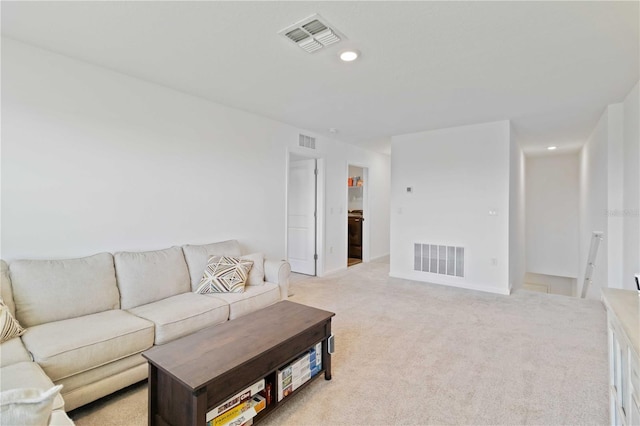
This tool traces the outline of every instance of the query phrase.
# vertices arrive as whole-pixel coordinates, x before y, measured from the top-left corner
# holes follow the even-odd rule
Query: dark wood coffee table
[[[334,313],[287,301],[283,301],[263,309],[225,323],[208,328],[160,346],[154,347],[143,353],[149,364],[149,425],[205,425],[206,412],[262,378],[275,384],[276,371],[303,354],[318,343],[322,341],[322,371],[326,380],[331,380],[331,356],[328,349],[328,340],[331,335],[331,319]],[[272,402],[253,419],[256,423],[293,396],[286,397],[281,401],[277,402],[277,390],[274,386]],[[311,383],[312,379],[304,384],[300,389]],[[314,378],[321,377],[319,372]]]

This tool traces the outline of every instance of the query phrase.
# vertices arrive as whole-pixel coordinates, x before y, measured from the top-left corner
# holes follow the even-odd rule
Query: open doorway
[[[524,209],[525,225],[525,267],[522,287],[524,290],[571,296],[579,296],[578,278],[580,269],[586,266],[587,258],[581,259],[580,234],[581,210],[580,156],[577,151],[555,151],[531,154],[525,156],[525,205]]]
[[[318,161],[314,158],[310,158],[289,152],[287,192],[287,236],[286,240],[287,250],[287,259],[291,266],[292,272],[313,276],[317,275],[317,266],[318,254],[317,237],[318,233],[317,218],[318,205],[317,201],[318,187],[317,177],[318,173],[317,165]]]
[[[367,215],[368,177],[368,168],[350,164],[348,168],[347,191],[347,204],[348,208],[347,221],[347,263],[348,267],[364,262],[368,261],[368,246],[366,243],[368,240],[368,229],[366,219]]]

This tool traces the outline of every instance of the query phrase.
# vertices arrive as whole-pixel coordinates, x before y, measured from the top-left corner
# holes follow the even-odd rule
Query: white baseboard
[[[385,260],[385,258],[389,258],[390,257],[390,253],[387,253],[387,254],[376,257],[370,260],[369,262],[378,262],[382,260]]]
[[[347,266],[345,266],[339,268],[327,271],[324,271],[320,274],[318,274],[318,277],[322,277],[333,274],[339,272],[347,270]]]
[[[464,281],[453,283],[454,282],[446,283],[423,280],[416,279],[416,277],[411,274],[404,273],[395,271],[391,271],[389,275],[390,277],[404,279],[417,282],[422,282],[432,284],[447,286],[466,289],[471,290],[481,291],[491,293],[505,295],[510,295],[510,289],[504,288],[490,287],[466,282],[462,282]]]

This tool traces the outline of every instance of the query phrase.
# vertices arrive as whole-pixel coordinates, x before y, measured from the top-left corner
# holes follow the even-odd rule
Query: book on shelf
[[[307,352],[280,370],[276,371],[277,397],[277,401],[280,401],[297,389],[313,377],[322,369],[322,342],[319,342]]]
[[[260,412],[266,408],[266,401],[263,395],[257,394],[256,395],[236,406],[226,411],[217,417],[207,423],[207,426],[247,426],[253,423],[253,418]]]
[[[255,416],[257,413],[251,407],[251,400],[246,400],[240,404],[226,411],[206,424],[209,426],[226,426],[228,425],[239,426]]]
[[[267,404],[266,400],[264,396],[260,394],[258,394],[253,397],[252,398],[252,406],[254,410],[258,413],[265,409],[267,405]]]
[[[217,417],[231,409],[248,400],[253,396],[265,389],[265,380],[262,379],[228,399],[213,409],[207,412],[205,421],[208,423]]]
[[[321,371],[322,367],[322,342],[318,342],[310,351],[310,363],[311,377],[313,377]]]
[[[285,396],[289,395],[292,391],[292,368],[290,364],[289,366],[277,371],[277,390],[278,392],[277,401],[281,401]]]

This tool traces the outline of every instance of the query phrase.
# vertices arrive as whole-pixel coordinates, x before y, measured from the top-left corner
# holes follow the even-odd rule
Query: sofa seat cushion
[[[151,347],[154,340],[154,323],[121,310],[114,310],[45,324],[29,328],[22,338],[25,345],[38,363],[52,380],[56,381],[143,351]]]
[[[275,303],[280,300],[280,290],[278,285],[271,283],[265,283],[264,285],[254,286],[246,286],[244,293],[214,293],[206,294],[205,296],[222,300],[229,304],[229,319],[234,319],[258,310]]]
[[[2,367],[20,362],[26,361],[28,362],[32,361],[31,357],[20,338],[16,337],[0,344],[0,367]]]
[[[54,385],[51,380],[37,363],[28,361],[30,362],[22,362],[4,367],[0,368],[0,373],[2,377],[0,381],[0,391],[4,391],[22,388],[36,388],[44,391],[51,389]],[[64,400],[59,394],[55,397],[52,410],[64,409]]]
[[[151,321],[155,324],[155,345],[163,344],[207,327],[227,321],[229,317],[229,305],[224,301],[210,298],[194,293],[184,293],[128,310],[133,314]]]

